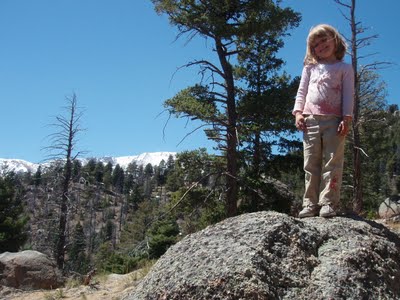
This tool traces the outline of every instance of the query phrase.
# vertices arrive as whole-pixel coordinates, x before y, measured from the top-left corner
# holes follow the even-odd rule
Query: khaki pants
[[[337,134],[337,129],[340,122],[340,118],[333,116],[322,116],[310,115],[305,118],[307,129],[303,136],[304,154],[305,188],[305,192],[303,202],[303,206],[328,205],[336,206],[339,202],[340,198],[340,192],[342,180],[344,153],[344,147],[345,137]]]

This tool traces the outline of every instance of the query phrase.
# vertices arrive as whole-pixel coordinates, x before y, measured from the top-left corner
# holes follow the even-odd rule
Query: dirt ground
[[[139,279],[143,277],[143,275],[140,270],[125,275],[113,274],[105,276],[94,277],[92,282],[89,286],[82,285],[74,287],[66,287],[53,290],[23,291],[6,287],[0,287],[0,299],[7,300],[56,300],[60,299],[77,300],[119,300],[130,291],[134,289]]]
[[[388,220],[382,219],[376,219],[375,222],[379,223],[386,226],[387,227],[394,232],[400,235],[400,222],[396,222]]]

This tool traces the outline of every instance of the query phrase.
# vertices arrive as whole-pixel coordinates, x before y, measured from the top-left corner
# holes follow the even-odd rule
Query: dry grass
[[[379,219],[374,220],[374,221],[383,225],[390,229],[392,231],[398,234],[400,234],[400,222],[395,222],[390,220],[380,219]]]
[[[398,232],[396,233],[400,233],[400,223],[398,222],[389,222],[385,225],[393,231]]]
[[[153,261],[145,265],[140,269],[128,274],[120,275],[121,274],[96,275],[93,279],[91,284],[87,286],[81,285],[76,281],[72,280],[68,281],[64,288],[48,291],[32,291],[28,292],[7,288],[7,293],[0,294],[0,298],[3,300],[58,300],[62,299],[75,300],[118,300],[134,289],[140,279],[142,279],[149,271],[154,263]]]

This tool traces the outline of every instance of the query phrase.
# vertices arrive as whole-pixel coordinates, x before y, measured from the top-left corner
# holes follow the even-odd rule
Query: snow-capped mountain
[[[15,173],[22,172],[26,172],[31,171],[29,172],[34,172],[38,169],[39,164],[32,163],[24,160],[18,159],[4,159],[0,158],[0,174],[2,174],[3,170],[7,170],[17,172]]]
[[[94,158],[98,161],[100,161],[106,164],[109,162],[114,166],[118,164],[125,170],[129,164],[135,161],[137,165],[142,165],[146,166],[149,163],[154,166],[156,165],[158,166],[163,159],[166,163],[171,155],[175,158],[177,152],[147,152],[139,155],[116,157],[110,157]],[[33,163],[24,160],[18,159],[4,159],[0,158],[0,175],[6,169],[10,171],[19,172],[36,172],[37,168],[42,165],[46,165],[50,163],[41,164]],[[82,164],[86,164],[91,158],[84,158],[79,160],[81,160]]]
[[[159,165],[163,159],[166,163],[171,155],[175,158],[176,154],[175,152],[146,152],[139,155],[130,156],[112,157],[108,157],[96,158],[96,160],[102,162],[106,165],[109,161],[114,166],[118,164],[124,169],[126,169],[130,163],[134,162],[138,165],[142,165],[145,166],[150,163],[152,165]],[[84,164],[89,161],[90,157],[82,160],[83,165]]]

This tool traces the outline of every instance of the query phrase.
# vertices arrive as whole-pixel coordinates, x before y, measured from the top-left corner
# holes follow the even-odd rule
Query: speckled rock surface
[[[160,258],[146,277],[142,280],[134,291],[124,296],[124,300],[159,299],[259,299],[400,299],[400,237],[382,225],[362,219],[339,217],[328,219],[318,218],[298,219],[274,212],[259,212],[231,218],[189,236],[170,248],[164,256]]]

